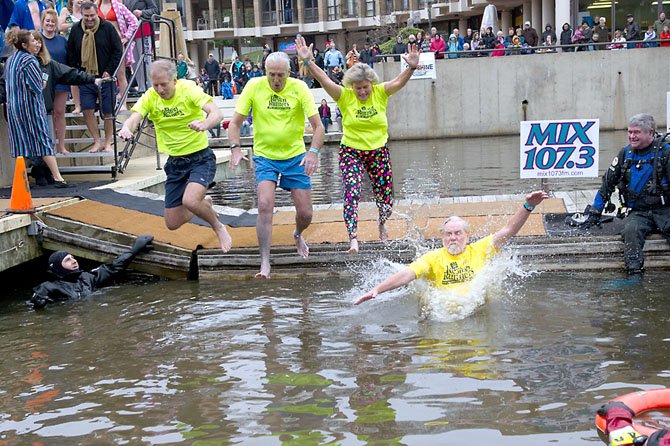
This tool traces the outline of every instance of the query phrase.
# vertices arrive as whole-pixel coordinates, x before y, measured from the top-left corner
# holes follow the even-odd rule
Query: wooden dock
[[[234,242],[234,249],[224,255],[217,247],[217,240],[210,228],[190,223],[175,231],[166,230],[162,217],[90,200],[68,199],[60,207],[52,203],[38,214],[44,223],[40,234],[42,247],[47,250],[63,249],[85,258],[105,262],[128,249],[137,235],[147,233],[155,235],[155,250],[139,256],[133,264],[134,269],[173,279],[251,279],[258,269],[260,261],[254,227],[228,227]],[[479,237],[495,231],[517,210],[523,198],[515,196],[465,197],[416,201],[400,200],[388,225],[390,240],[385,243],[377,241],[377,211],[372,203],[362,203],[359,224],[360,255],[347,255],[348,241],[341,214],[341,205],[315,206],[313,222],[304,235],[310,245],[310,256],[305,260],[296,255],[292,235],[295,214],[291,208],[279,208],[274,217],[272,254],[273,278],[323,277],[349,275],[357,262],[373,262],[383,258],[409,264],[416,256],[417,241],[439,245],[439,229],[446,216],[459,215],[470,222],[472,237]],[[526,263],[538,270],[582,270],[623,269],[623,244],[619,235],[552,236],[546,230],[546,216],[567,213],[568,207],[565,197],[549,199],[539,206],[509,248]],[[667,242],[658,236],[652,236],[645,248],[647,268],[670,268],[670,250]]]

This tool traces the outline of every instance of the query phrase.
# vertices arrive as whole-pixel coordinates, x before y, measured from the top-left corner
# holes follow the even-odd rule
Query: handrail
[[[139,70],[143,70],[145,82],[149,77],[145,61],[148,56],[153,60],[157,59],[156,50],[156,41],[153,31],[147,36],[143,25],[148,23],[152,25],[152,31],[155,25],[166,24],[169,34],[166,39],[170,46],[170,60],[176,60],[176,33],[174,20],[155,14],[149,19],[141,18],[138,25],[140,39],[149,38],[151,39],[151,50],[147,52],[143,44],[138,65],[128,80],[128,87],[121,94],[120,100],[115,104],[116,95],[112,94],[110,99],[113,106],[112,116],[106,117],[101,115],[103,120],[112,120],[112,132],[116,135],[117,125],[117,118],[120,113],[121,106],[125,103],[131,86],[136,79]],[[119,154],[117,138],[113,138],[114,167],[112,173],[113,178],[116,178],[116,172],[121,173],[125,170],[139,140],[139,136],[147,125],[148,120],[145,118],[136,131],[137,136],[126,143],[122,153],[123,160],[119,159]],[[106,83],[116,82],[119,70],[126,70],[125,59],[132,45],[127,45],[122,54],[121,59],[112,76],[102,80]],[[160,170],[160,158],[158,152],[156,152],[157,169]],[[99,94],[99,101],[102,102],[102,90]]]
[[[487,53],[498,51],[503,51],[508,52],[512,51],[516,54],[522,51],[533,51],[542,53],[549,49],[555,49],[572,48],[576,49],[590,46],[607,47],[616,43],[609,41],[607,42],[590,42],[562,45],[542,46],[510,46],[502,48],[481,48],[466,50],[460,50],[455,52],[447,51],[432,53],[445,55],[454,54],[466,54]],[[666,42],[670,42],[670,39],[654,39],[652,40],[642,40],[619,42],[627,48],[627,44],[642,44]],[[378,54],[374,56],[376,62],[382,58],[395,57],[399,57],[405,54],[395,54],[389,53],[387,54]],[[610,50],[608,47],[601,50]],[[634,49],[644,49],[642,48],[631,48]]]

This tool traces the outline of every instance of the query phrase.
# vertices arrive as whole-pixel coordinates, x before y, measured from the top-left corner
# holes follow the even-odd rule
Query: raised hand
[[[545,199],[549,198],[549,196],[546,192],[542,191],[535,191],[533,192],[532,192],[526,196],[526,201],[529,205],[533,206],[537,206],[538,205]]]
[[[420,48],[415,44],[409,44],[408,47],[409,51],[407,55],[402,55],[403,60],[411,67],[416,67],[419,63]]]
[[[296,50],[298,57],[304,61],[312,59],[313,51],[313,44],[308,45],[307,47],[304,37],[298,34],[295,41],[296,45]]]

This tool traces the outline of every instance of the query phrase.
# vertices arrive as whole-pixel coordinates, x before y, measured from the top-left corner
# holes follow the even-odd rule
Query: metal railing
[[[116,94],[112,94],[110,99],[113,111],[110,116],[102,116],[103,120],[108,120],[112,122],[113,140],[113,146],[114,164],[112,168],[112,178],[116,178],[116,174],[124,172],[132,156],[141,136],[148,124],[148,119],[145,117],[137,129],[133,138],[125,142],[123,151],[119,152],[118,143],[116,136],[118,117],[124,104],[128,97],[131,87],[136,80],[139,72],[143,72],[145,83],[144,88],[148,87],[149,72],[147,67],[151,61],[159,58],[156,53],[156,43],[154,29],[162,24],[166,25],[167,33],[161,40],[163,44],[169,44],[169,59],[175,61],[177,54],[176,32],[174,20],[155,14],[149,19],[140,18],[138,30],[142,46],[137,66],[128,80],[126,89],[121,92],[119,100],[115,104]],[[119,70],[126,70],[126,57],[132,46],[128,44],[122,53],[121,60],[111,77],[103,79],[103,83],[117,83]],[[159,152],[156,150],[157,171],[161,169]],[[143,44],[145,38],[150,39],[149,51]],[[145,34],[145,24],[150,24],[152,32]],[[102,105],[102,87],[99,93],[99,100]]]
[[[623,48],[609,48],[616,43],[610,42],[593,42],[569,44],[565,45],[537,46],[509,46],[501,48],[481,48],[465,50],[434,52],[437,55],[442,55],[444,59],[453,59],[448,56],[455,54],[458,56],[453,58],[483,57],[489,56],[495,52],[504,52],[506,57],[508,55],[533,54],[556,53],[560,50],[568,50],[560,52],[581,52],[602,51],[630,49],[643,49],[647,48],[644,44],[655,44],[657,48],[661,42],[670,42],[670,39],[657,39],[653,40],[641,40],[621,42],[616,44],[623,45]],[[402,56],[403,54],[390,54],[379,54],[375,55],[375,61],[384,62],[389,58]],[[588,47],[598,47],[598,49],[588,49]],[[629,47],[629,45],[634,45],[634,47]]]

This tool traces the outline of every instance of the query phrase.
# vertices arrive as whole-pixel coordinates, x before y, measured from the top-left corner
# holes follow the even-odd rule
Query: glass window
[[[610,29],[625,29],[627,22],[626,18],[628,14],[632,14],[636,23],[643,29],[646,29],[649,25],[653,25],[654,21],[658,18],[658,14],[663,6],[657,1],[623,0],[579,0],[579,10],[577,16],[577,23],[573,23],[573,29],[576,25],[580,25],[585,19],[590,24],[597,23],[600,17],[606,17],[606,26]],[[614,5],[614,24],[612,21],[612,8]]]

